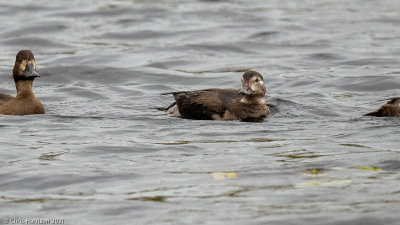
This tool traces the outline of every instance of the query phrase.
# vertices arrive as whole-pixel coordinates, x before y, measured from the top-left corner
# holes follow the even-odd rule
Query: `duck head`
[[[15,82],[16,82],[20,80],[32,80],[40,76],[36,71],[36,65],[33,53],[29,50],[22,50],[17,53],[16,58],[15,64],[13,70],[13,77]]]
[[[242,84],[241,89],[239,93],[245,96],[250,97],[264,97],[266,92],[266,89],[262,75],[255,71],[249,70],[244,73],[241,80]]]
[[[400,98],[398,97],[394,97],[396,98],[392,98],[385,104],[389,104],[397,106],[395,107],[400,107],[399,103],[400,105]]]

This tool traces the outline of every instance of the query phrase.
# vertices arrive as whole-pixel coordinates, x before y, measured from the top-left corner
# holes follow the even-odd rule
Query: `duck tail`
[[[176,102],[173,102],[170,106],[166,107],[155,107],[154,109],[161,111],[167,111],[171,108],[176,105]]]
[[[379,114],[379,111],[373,111],[375,112],[371,112],[363,115],[364,116],[373,116],[378,117],[382,116],[380,112]]]

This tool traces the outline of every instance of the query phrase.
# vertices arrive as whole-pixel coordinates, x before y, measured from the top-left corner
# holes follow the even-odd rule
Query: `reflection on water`
[[[348,1],[323,2],[311,0],[298,2],[288,1],[127,1],[75,1],[49,1],[0,2],[1,40],[0,70],[1,76],[0,93],[16,93],[11,74],[16,53],[21,49],[30,49],[34,52],[41,77],[34,81],[34,92],[44,105],[47,114],[18,117],[0,116],[0,205],[0,217],[65,218],[66,224],[111,224],[131,222],[141,224],[397,224],[400,198],[399,179],[398,118],[367,118],[360,116],[374,110],[389,97],[398,96],[399,50],[399,2],[392,0],[382,2]],[[263,74],[267,87],[267,101],[274,106],[272,114],[261,123],[246,123],[234,121],[196,121],[171,118],[153,108],[169,105],[174,99],[160,94],[171,91],[210,88],[239,88],[242,72],[252,68]]]

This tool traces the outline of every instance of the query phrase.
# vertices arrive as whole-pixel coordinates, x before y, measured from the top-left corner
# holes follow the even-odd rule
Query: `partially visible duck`
[[[0,114],[13,115],[41,114],[45,113],[44,109],[41,103],[34,95],[32,91],[32,87],[33,81],[36,77],[40,77],[36,70],[36,65],[33,53],[29,50],[21,50],[16,56],[15,64],[13,70],[13,78],[16,86],[17,92],[16,98],[5,94],[0,94]]]
[[[173,94],[176,101],[169,107],[165,109],[170,116],[188,119],[207,120],[237,120],[253,122],[258,122],[263,120],[270,112],[269,108],[266,103],[265,96],[266,90],[263,78],[258,72],[249,70],[242,75],[242,84],[240,90],[234,89],[211,89],[192,91],[185,91],[166,93],[167,94]]]
[[[365,114],[364,116],[368,116],[385,117],[400,117],[400,104],[399,106],[400,101],[400,97],[394,97],[396,98],[391,98],[387,103],[383,105],[378,109],[376,111]]]

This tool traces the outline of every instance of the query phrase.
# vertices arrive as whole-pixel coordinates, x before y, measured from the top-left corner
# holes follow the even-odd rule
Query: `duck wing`
[[[0,94],[0,105],[1,105],[13,99],[14,99],[14,97],[6,94]]]

